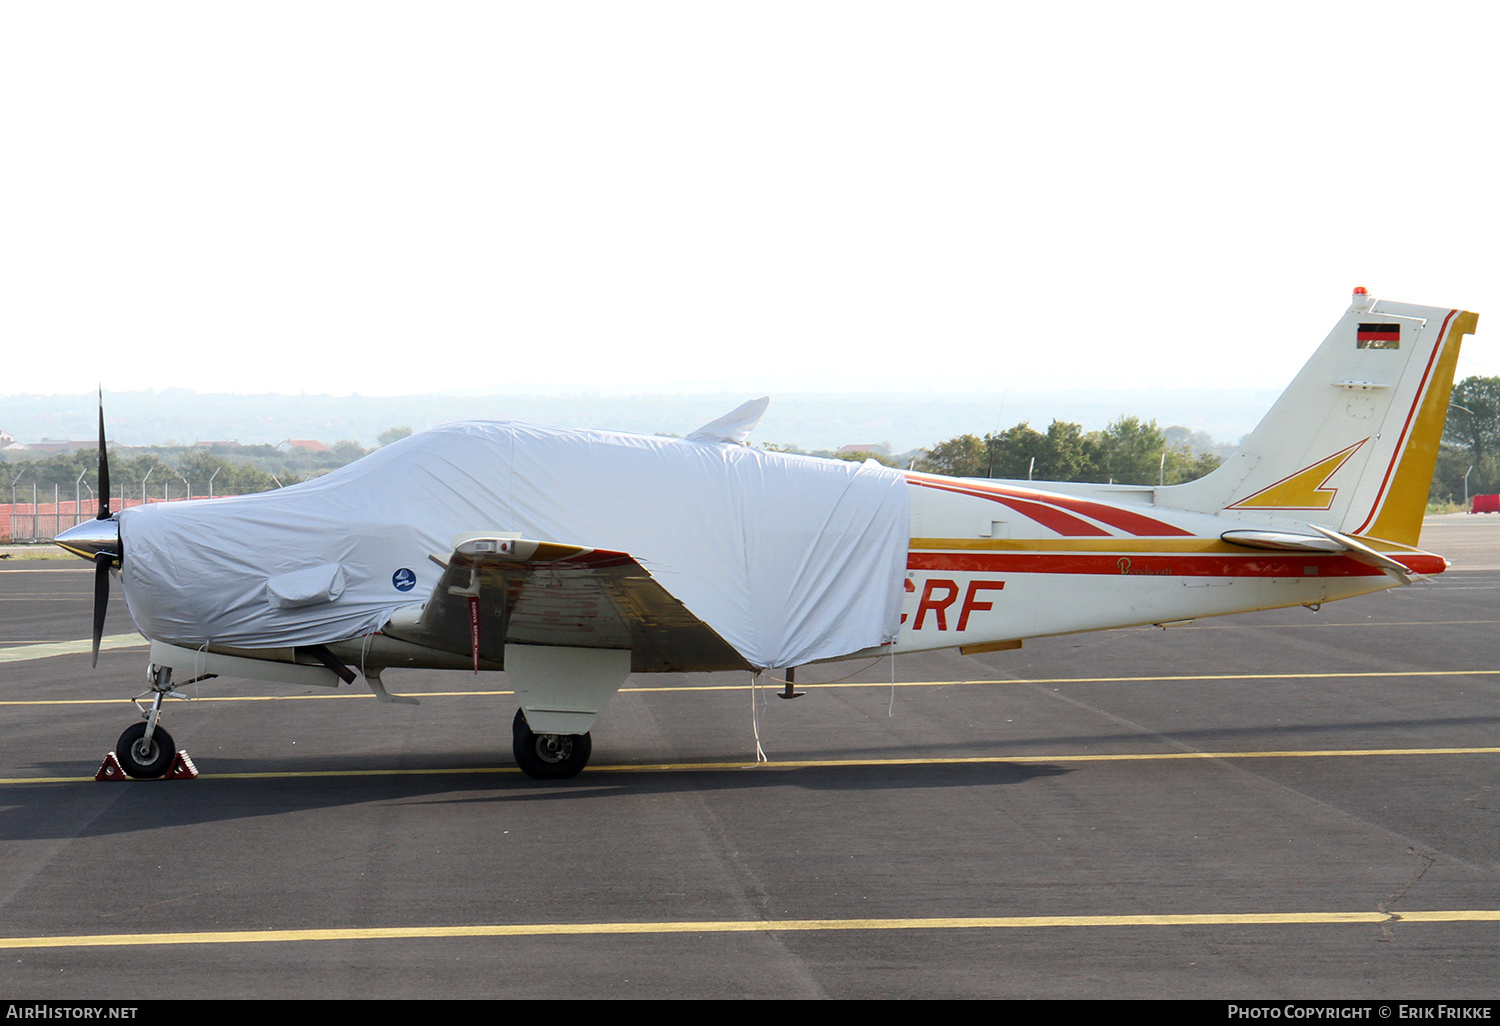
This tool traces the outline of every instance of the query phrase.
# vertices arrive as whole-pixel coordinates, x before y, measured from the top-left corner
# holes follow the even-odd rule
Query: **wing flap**
[[[715,631],[689,611],[628,553],[477,531],[459,536],[448,559],[434,559],[445,567],[443,575],[417,620],[390,623],[384,632],[402,640],[456,654],[473,655],[477,663],[503,666],[505,645],[533,645],[631,650],[631,672],[702,671],[749,667],[747,663]]]

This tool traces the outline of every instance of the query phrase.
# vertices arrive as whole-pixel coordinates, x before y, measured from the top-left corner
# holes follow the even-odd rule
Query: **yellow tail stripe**
[[[1463,337],[1476,331],[1478,314],[1460,310],[1449,330],[1449,334],[1404,451],[1396,456],[1399,460],[1394,479],[1372,526],[1359,533],[1407,545],[1418,543],[1448,410],[1448,405]]]

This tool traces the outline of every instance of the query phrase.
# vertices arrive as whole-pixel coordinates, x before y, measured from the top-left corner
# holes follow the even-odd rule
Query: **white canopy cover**
[[[908,491],[902,474],[871,461],[861,464],[763,451],[727,442],[548,428],[517,422],[470,422],[448,425],[400,440],[326,477],[269,493],[129,508],[121,512],[122,582],[132,618],[145,636],[192,648],[206,644],[259,648],[317,644],[357,637],[380,629],[397,608],[426,600],[442,573],[428,555],[446,558],[457,535],[474,531],[518,532],[525,538],[627,552],[754,667],[781,667],[844,655],[895,639],[898,630],[908,539]]]

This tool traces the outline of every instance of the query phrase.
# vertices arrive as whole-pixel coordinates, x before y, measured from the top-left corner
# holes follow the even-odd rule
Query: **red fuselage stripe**
[[[1115,506],[1083,499],[1020,490],[959,479],[944,483],[908,475],[907,480],[912,484],[971,496],[1005,504],[1040,522],[1046,523],[1027,511],[1011,504],[1016,501],[1039,504],[1088,517],[1136,536],[1149,537],[1191,537],[1191,532],[1141,514]]]
[[[909,570],[981,573],[1085,574],[1113,576],[1248,577],[1263,578],[1350,577],[1376,576],[1384,572],[1346,556],[1214,553],[1179,555],[1048,552],[1005,552],[1001,553],[910,551],[907,564]],[[1447,566],[1440,556],[1399,553],[1399,561],[1417,573],[1429,575],[1442,573]]]
[[[1056,508],[1035,502],[1006,497],[986,496],[1024,515],[1061,535],[1072,537],[1110,537],[1109,532],[1095,525]]]

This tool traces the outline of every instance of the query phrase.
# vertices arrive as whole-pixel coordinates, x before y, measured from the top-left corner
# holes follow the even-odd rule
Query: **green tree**
[[[863,462],[868,459],[873,459],[884,466],[893,467],[899,467],[899,462],[890,457],[874,452],[859,450],[848,452],[841,451],[834,453],[834,458],[846,461],[857,462]]]
[[[1472,376],[1458,383],[1452,391],[1431,494],[1435,498],[1461,499],[1465,493],[1464,476],[1468,473],[1468,494],[1492,494],[1500,491],[1500,377]]]
[[[936,444],[923,458],[917,460],[915,469],[924,472],[959,477],[984,477],[988,469],[988,452],[984,441],[972,434],[964,434]]]
[[[997,434],[986,435],[987,457],[983,476],[996,478],[1025,479],[1031,476],[1032,460],[1042,464],[1047,460],[1048,437],[1031,428],[1026,421]]]
[[[973,435],[960,435],[934,446],[915,469],[956,476],[1038,481],[1083,482],[1153,485],[1164,475],[1167,484],[1197,479],[1217,467],[1222,459],[1214,452],[1195,453],[1185,442],[1169,442],[1155,421],[1143,422],[1138,418],[1123,416],[1103,430],[1085,433],[1077,423],[1054,420],[1044,435],[1024,423],[980,439]]]
[[[990,449],[990,462],[994,478],[1029,479],[1040,481],[1071,481],[1087,479],[1093,467],[1086,437],[1079,424],[1054,420],[1044,436],[1024,422],[997,435],[985,436]]]
[[[209,481],[213,481],[214,493],[218,495],[227,494],[225,487],[228,481],[225,473],[229,466],[228,462],[221,457],[213,455],[206,449],[194,449],[186,452],[177,460],[176,471],[179,476],[186,479],[191,485],[192,494],[196,496],[205,496],[209,494]]]
[[[1093,469],[1085,435],[1080,424],[1054,420],[1047,430],[1046,459],[1039,459],[1035,475],[1038,480],[1077,481],[1086,479]]]
[[[1221,465],[1222,460],[1216,453],[1208,452],[1194,453],[1184,446],[1169,445],[1166,451],[1165,484],[1177,484],[1195,480],[1208,474]]]
[[[379,434],[377,439],[379,446],[383,447],[403,438],[410,436],[413,432],[411,426],[401,425],[391,427]]]
[[[163,483],[173,477],[172,469],[162,457],[155,452],[146,452],[132,457],[111,459],[111,476],[114,489],[128,498],[140,499],[143,486],[150,489],[156,498],[161,498]]]
[[[1090,433],[1085,446],[1093,462],[1092,476],[1096,479],[1122,484],[1150,485],[1158,483],[1161,466],[1161,457],[1167,446],[1162,432],[1154,421],[1144,422],[1134,416],[1122,416],[1108,425],[1103,431]]]
[[[330,449],[340,466],[353,462],[368,454],[368,450],[364,449],[358,442],[348,439],[337,441]]]

